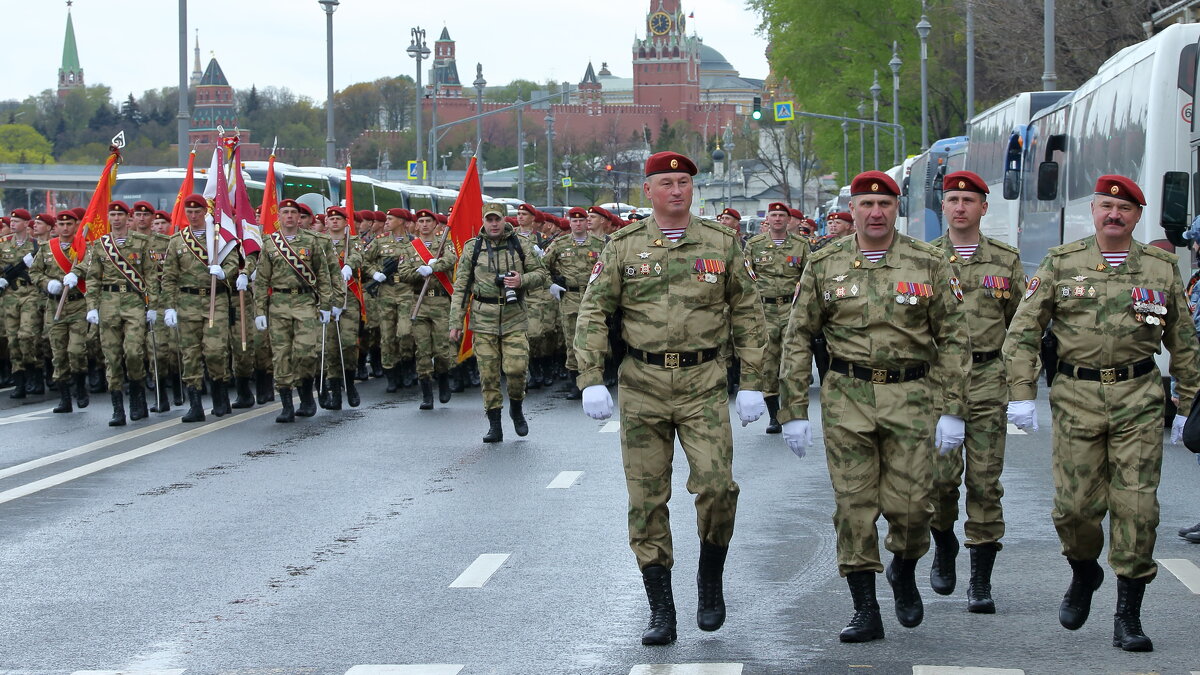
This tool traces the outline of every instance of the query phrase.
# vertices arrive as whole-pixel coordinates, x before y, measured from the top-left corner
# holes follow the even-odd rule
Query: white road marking
[[[280,406],[272,406],[250,412],[244,413],[184,432],[133,450],[100,460],[24,485],[0,493],[0,504],[8,502],[76,479],[162,450],[221,429],[271,413],[277,412]]]
[[[346,671],[346,675],[458,675],[462,669],[462,665],[454,665],[447,663],[425,663],[413,665],[358,665]]]
[[[1195,594],[1200,594],[1200,568],[1188,559],[1159,559],[1157,562],[1168,570]]]
[[[42,419],[46,418],[46,416],[53,415],[53,407],[40,410],[21,413],[0,418],[0,426]]]
[[[569,488],[583,475],[583,471],[561,471],[551,483],[547,485],[547,489],[564,489]]]
[[[450,584],[449,588],[481,588],[511,555],[506,553],[504,554],[482,554]]]
[[[619,431],[621,424],[619,420],[611,420],[604,425],[600,430],[600,433],[615,433]]]
[[[71,675],[181,675],[187,669],[154,669],[150,670],[84,670],[76,671]]]
[[[1007,427],[1007,435],[1027,435],[1027,432],[1020,429],[1014,425],[1008,422]]]
[[[743,664],[737,663],[696,663],[694,664],[646,664],[634,666],[630,671],[629,675],[740,675],[743,671]]]
[[[1024,671],[1020,669],[988,668],[982,667],[965,667],[943,666],[915,665],[913,669],[913,675],[1024,675]]]
[[[0,480],[5,478],[84,454],[113,445],[172,426],[182,425],[179,419],[175,418],[171,420],[126,432],[112,437],[92,442],[75,448],[0,470]]]

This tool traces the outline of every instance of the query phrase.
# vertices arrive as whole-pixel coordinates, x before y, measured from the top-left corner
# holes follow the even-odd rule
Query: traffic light
[[[751,116],[756,121],[762,119],[762,101],[761,97],[753,97],[753,106]]]
[[[612,172],[614,168],[612,164],[610,163],[605,165],[605,170],[608,172]]]

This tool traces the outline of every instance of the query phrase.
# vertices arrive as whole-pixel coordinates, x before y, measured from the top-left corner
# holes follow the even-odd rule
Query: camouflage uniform
[[[628,518],[630,545],[642,570],[651,565],[673,566],[673,551],[668,512],[674,442],[677,433],[691,468],[686,489],[696,495],[697,529],[702,542],[726,548],[733,534],[739,488],[732,476],[733,453],[724,362],[717,355],[731,334],[743,366],[743,383],[747,389],[758,389],[766,343],[762,306],[741,248],[729,228],[692,216],[684,235],[675,243],[662,234],[653,216],[630,225],[614,234],[602,252],[581,304],[574,344],[580,370],[578,385],[582,388],[603,383],[604,358],[609,345],[606,318],[619,309],[623,311],[622,334],[630,349],[621,366],[618,392],[623,460],[629,499]],[[700,353],[704,362],[692,365],[675,362],[679,352]],[[663,365],[654,365],[636,356],[642,352]]]
[[[87,282],[88,291],[85,295],[88,310],[99,310],[99,337],[107,372],[108,387],[111,392],[119,392],[127,379],[131,383],[140,383],[145,376],[147,296],[152,307],[158,292],[158,282],[151,270],[150,241],[147,236],[129,230],[123,242],[112,234],[105,235],[91,244],[82,266],[83,274],[76,274]],[[139,292],[127,279],[106,252],[104,244],[109,238],[118,252],[140,276],[146,287]]]
[[[363,279],[372,281],[375,274],[384,272],[383,266],[394,258],[397,262],[396,271],[383,282],[379,282],[374,305],[381,336],[381,361],[384,369],[393,369],[411,352],[412,330],[411,316],[414,298],[409,286],[401,281],[400,270],[411,267],[416,269],[411,257],[415,254],[406,235],[394,236],[390,234],[375,238],[367,248],[363,256]]]
[[[358,360],[359,347],[358,341],[364,308],[342,277],[341,268],[347,264],[357,273],[360,269],[363,261],[361,244],[357,235],[350,236],[348,244],[344,233],[340,238],[330,238],[330,244],[333,255],[327,258],[334,285],[331,304],[341,307],[343,311],[338,321],[331,320],[325,348],[325,377],[333,379],[346,378],[346,382],[352,385],[352,380]],[[338,352],[339,336],[331,334],[335,329],[340,333],[341,356]],[[352,277],[350,283],[354,283],[356,277]]]
[[[555,239],[545,252],[544,262],[550,274],[551,280],[566,289],[559,302],[559,317],[564,340],[568,346],[573,345],[580,304],[591,272],[605,246],[605,241],[589,233],[585,234],[585,240],[581,243],[576,241],[569,232]],[[579,369],[574,348],[567,348],[566,370],[577,373]]]
[[[807,418],[812,364],[811,338],[824,330],[833,362],[822,384],[821,407],[827,462],[834,490],[839,574],[881,570],[876,523],[881,512],[890,524],[885,547],[903,559],[918,559],[928,551],[934,429],[939,405],[943,414],[963,417],[969,359],[967,331],[954,290],[952,269],[938,249],[897,232],[883,259],[873,263],[861,254],[853,237],[840,238],[809,258],[785,335],[781,373],[781,422]],[[838,372],[840,362],[866,371],[866,380]],[[898,284],[917,284],[900,304]],[[933,379],[923,376],[932,367]],[[942,384],[936,393],[932,381]]]
[[[765,397],[779,394],[779,371],[783,333],[787,325],[792,302],[809,250],[808,241],[799,235],[787,234],[782,244],[776,244],[769,231],[765,231],[747,240],[746,253],[757,277],[757,285],[763,304],[768,341],[764,358],[762,390]]]
[[[30,272],[31,278],[38,291],[49,296],[50,306],[47,319],[53,366],[53,379],[61,384],[71,382],[73,376],[84,376],[87,371],[87,324],[86,319],[87,305],[83,293],[77,288],[62,288],[68,294],[58,319],[54,319],[61,295],[48,295],[47,285],[50,280],[60,281],[66,273],[77,270],[78,264],[72,264],[69,270],[63,272],[51,252],[51,246],[58,246],[70,261],[70,241],[62,241],[55,238],[40,248]]]
[[[209,376],[214,382],[223,383],[228,379],[230,354],[229,333],[230,290],[238,272],[238,255],[230,252],[220,263],[227,278],[216,282],[216,302],[212,328],[209,325],[210,296],[212,280],[209,270],[211,263],[205,250],[202,261],[187,243],[191,236],[190,229],[185,227],[173,236],[168,247],[162,278],[162,307],[176,309],[180,346],[183,358],[183,381],[186,386],[198,391],[202,384],[206,367]],[[195,235],[201,248],[205,248],[205,235]]]
[[[275,383],[279,390],[299,388],[302,381],[316,376],[319,351],[320,330],[318,320],[318,310],[329,306],[333,283],[328,262],[322,257],[326,250],[317,234],[300,229],[289,244],[301,261],[308,265],[316,280],[315,289],[304,281],[286,261],[272,237],[265,237],[258,259],[254,284],[254,302],[255,316],[267,316]]]
[[[1053,516],[1065,556],[1072,560],[1095,561],[1104,547],[1101,523],[1107,510],[1110,521],[1109,565],[1118,576],[1148,582],[1157,574],[1153,552],[1159,509],[1157,498],[1162,456],[1163,390],[1157,366],[1138,376],[1131,376],[1125,367],[1152,360],[1163,343],[1171,352],[1170,374],[1176,378],[1181,411],[1189,410],[1199,384],[1195,330],[1189,317],[1176,255],[1133,241],[1126,262],[1114,267],[1106,263],[1093,236],[1051,249],[1030,284],[1014,318],[1003,350],[1009,377],[1010,400],[1034,400],[1043,331],[1049,324],[1058,340],[1059,370],[1050,393],[1053,422],[1053,472],[1056,491]],[[1136,312],[1132,297],[1137,288],[1159,292],[1166,314]],[[1094,381],[1074,369],[1102,369]],[[1147,321],[1151,316],[1166,322],[1155,325]],[[1081,377],[1062,373],[1068,368]]]
[[[425,296],[411,325],[412,334],[416,352],[416,371],[419,379],[431,379],[434,374],[441,375],[455,365],[457,353],[449,338],[451,297],[436,276],[431,275],[426,286],[426,278],[417,273],[417,267],[425,264],[410,241],[400,257],[412,262],[398,271],[397,276],[408,284],[412,298],[410,306],[415,305],[417,297],[425,287]],[[458,258],[451,243],[444,247],[432,268],[434,272],[444,274],[448,279],[452,279]],[[437,255],[437,241],[423,242],[431,254]]]
[[[0,243],[0,271],[14,265],[22,268],[22,272],[12,278],[0,299],[0,305],[3,309],[5,328],[13,371],[30,371],[41,368],[38,341],[42,335],[42,307],[44,303],[44,295],[31,281],[29,271],[24,269],[23,257],[27,254],[36,254],[41,246],[31,236],[19,243],[11,236]]]

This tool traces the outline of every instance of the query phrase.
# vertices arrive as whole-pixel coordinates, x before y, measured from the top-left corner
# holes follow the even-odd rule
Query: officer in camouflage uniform
[[[464,317],[469,307],[474,350],[479,366],[484,406],[489,422],[489,430],[482,439],[489,444],[503,440],[500,416],[503,402],[500,386],[501,372],[506,376],[511,416],[517,436],[526,436],[528,428],[523,412],[528,361],[527,318],[523,298],[526,288],[543,288],[548,279],[543,262],[504,219],[504,206],[486,203],[482,210],[484,223],[478,235],[463,246],[458,265],[455,276],[449,324],[451,341],[457,345],[461,337]]]
[[[551,385],[548,367],[546,363],[548,334],[553,331],[551,308],[555,303],[551,295],[537,290],[527,289],[525,300],[528,318],[528,339],[530,347],[529,376],[528,389],[537,389]],[[550,241],[536,229],[537,211],[532,205],[525,203],[518,207],[515,218],[517,233],[526,240],[526,244],[540,257],[544,257]]]
[[[148,409],[152,412],[166,412],[170,410],[170,403],[167,393],[168,381],[170,377],[167,370],[170,366],[169,352],[164,351],[162,338],[158,331],[154,331],[154,325],[149,325],[147,333],[147,367],[146,384],[147,388],[156,387],[158,401]],[[131,230],[147,237],[151,241],[150,255],[153,266],[147,266],[147,272],[156,278],[155,284],[161,285],[162,268],[170,238],[153,227],[156,211],[150,202],[142,200],[134,203],[129,218]],[[157,353],[159,382],[155,383],[153,365]],[[162,308],[153,306],[156,311]]]
[[[129,230],[129,207],[121,201],[113,201],[107,206],[111,232],[98,238],[90,245],[83,266],[76,266],[76,274],[82,268],[83,274],[78,277],[88,284],[86,321],[98,327],[113,410],[108,426],[122,426],[126,424],[122,387],[127,381],[130,397],[129,419],[136,421],[148,416],[143,382],[145,377],[146,324],[157,319],[156,304],[158,282],[152,270],[151,241],[143,235]]]
[[[1127,651],[1152,651],[1152,643],[1142,630],[1140,613],[1145,587],[1158,573],[1153,553],[1159,517],[1157,496],[1163,452],[1161,434],[1164,394],[1154,357],[1163,343],[1171,351],[1170,374],[1176,378],[1180,412],[1189,410],[1200,382],[1195,330],[1190,319],[1176,256],[1132,239],[1146,200],[1138,186],[1125,176],[1108,175],[1098,178],[1091,207],[1096,235],[1051,249],[1028,286],[1003,348],[1009,378],[1009,421],[1019,427],[1036,430],[1036,379],[1044,329],[1049,327],[1057,341],[1058,364],[1049,397],[1053,421],[1052,465],[1056,492],[1052,518],[1074,576],[1059,608],[1059,622],[1071,631],[1080,628],[1088,617],[1093,592],[1102,584],[1103,573],[1097,561],[1104,544],[1101,523],[1107,511],[1110,522],[1109,562],[1118,579],[1113,644]],[[1185,418],[1176,416],[1172,440],[1179,440]]]
[[[363,254],[363,275],[372,279],[368,286],[369,294],[375,298],[373,306],[380,332],[381,363],[387,378],[387,394],[399,391],[404,370],[411,354],[413,295],[400,279],[399,270],[413,266],[410,256],[414,253],[408,245],[409,239],[406,233],[407,209],[394,208],[385,213],[386,231],[373,240]],[[423,210],[431,219],[433,213]]]
[[[267,331],[270,339],[275,383],[283,408],[276,418],[277,423],[294,423],[295,416],[310,417],[316,414],[316,405],[313,395],[313,380],[316,375],[321,333],[317,322],[327,323],[331,314],[323,308],[330,306],[334,284],[325,247],[316,233],[300,229],[300,205],[290,198],[279,203],[279,230],[265,238],[254,276],[255,326],[258,331]],[[294,407],[292,388],[298,389],[301,404],[298,410]]]
[[[587,286],[587,280],[605,245],[604,239],[589,232],[589,213],[582,208],[574,207],[568,211],[570,229],[566,236],[560,236],[547,248],[544,260],[552,281],[549,292],[559,303],[560,324],[566,346],[573,345],[580,304]],[[565,366],[571,378],[567,400],[579,400],[581,392],[575,380],[579,372],[574,348],[567,348]]]
[[[772,434],[782,431],[777,417],[779,409],[779,384],[778,380],[783,333],[786,328],[792,301],[809,251],[809,243],[802,237],[788,232],[789,208],[786,204],[776,202],[769,205],[766,220],[766,229],[748,240],[746,244],[746,253],[757,277],[757,285],[763,304],[768,340],[768,346],[764,358],[762,387],[769,417],[766,433]]]
[[[357,407],[361,401],[354,383],[359,351],[358,339],[362,320],[363,306],[353,291],[356,284],[355,271],[363,265],[362,249],[358,235],[349,234],[347,212],[344,207],[332,206],[326,210],[327,233],[333,255],[328,258],[335,285],[332,301],[332,323],[325,347],[326,407],[331,410],[342,410],[342,390],[345,386],[346,402],[352,407]]]
[[[808,417],[813,337],[824,332],[831,358],[828,373],[822,384],[821,405],[827,462],[834,492],[839,574],[847,578],[856,612],[839,637],[847,643],[881,639],[885,634],[875,593],[875,574],[881,570],[876,523],[881,512],[888,522],[887,549],[895,554],[886,572],[894,593],[896,617],[904,627],[916,627],[923,620],[923,606],[915,579],[916,562],[928,551],[933,457],[930,445],[946,452],[963,444],[966,383],[969,367],[969,340],[960,307],[962,295],[951,267],[939,249],[896,232],[899,187],[883,172],[867,171],[851,181],[851,207],[858,233],[831,243],[808,259],[785,335],[780,383],[783,432],[790,448],[801,458],[811,438]]]
[[[412,321],[412,332],[416,350],[416,368],[422,394],[421,410],[433,410],[432,378],[436,375],[439,401],[444,404],[450,401],[451,395],[448,372],[456,363],[456,351],[448,339],[451,294],[444,286],[450,285],[458,259],[452,243],[444,247],[438,256],[439,241],[434,233],[438,223],[430,214],[424,214],[417,218],[417,236],[403,250],[402,257],[410,262],[397,275],[408,284],[413,296],[413,305],[419,300],[420,304]],[[419,297],[424,288],[424,298]]]
[[[945,453],[934,460],[933,518],[930,531],[936,546],[930,576],[931,588],[941,595],[953,594],[956,582],[955,559],[959,546],[953,527],[958,517],[959,487],[965,480],[967,495],[966,545],[970,551],[971,577],[968,589],[968,611],[975,613],[995,613],[995,606],[991,594],[991,572],[1005,526],[1001,501],[1003,489],[999,479],[1003,468],[1006,435],[1005,408],[1007,401],[1007,386],[1000,351],[1009,325],[1026,288],[1018,249],[980,234],[980,220],[987,212],[987,184],[976,174],[964,170],[943,177],[943,216],[949,233],[932,242],[957,269],[964,300],[962,307],[971,342],[972,362],[966,398],[966,438],[962,449]]]
[[[228,388],[230,350],[229,339],[230,282],[238,275],[238,256],[232,250],[218,260],[211,260],[206,237],[210,235],[215,239],[214,247],[220,256],[221,238],[217,232],[208,232],[206,228],[218,226],[206,221],[208,205],[202,195],[194,194],[184,199],[184,212],[189,224],[171,237],[164,266],[162,286],[162,304],[165,308],[164,324],[171,329],[178,327],[183,358],[183,379],[186,386],[189,409],[181,419],[185,422],[197,422],[205,419],[200,391],[206,368],[212,383],[213,414],[219,417],[231,413]],[[209,320],[212,279],[216,280],[216,301],[211,328]]]
[[[642,636],[642,644],[666,645],[676,639],[676,619],[670,571],[674,561],[668,510],[675,437],[679,438],[691,468],[686,488],[695,498],[700,549],[697,624],[704,631],[718,630],[725,618],[722,584],[723,568],[733,531],[739,488],[732,475],[732,441],[722,346],[731,336],[743,365],[744,390],[738,393],[736,410],[744,426],[766,412],[762,394],[758,389],[766,344],[762,307],[750,267],[733,232],[722,225],[690,215],[696,166],[687,156],[665,151],[647,158],[643,190],[655,214],[614,234],[592,270],[580,309],[574,341],[585,413],[597,420],[612,414],[612,399],[603,383],[603,365],[609,342],[606,318],[618,310],[623,311],[622,334],[628,346],[619,374],[619,391],[622,451],[628,494],[629,541],[640,568],[651,611],[650,623]]]
[[[77,287],[78,275],[74,272],[79,264],[73,259],[70,246],[78,224],[73,211],[62,211],[57,218],[57,236],[40,249],[30,273],[35,285],[46,292],[50,299],[48,315],[50,323],[48,333],[50,340],[54,374],[60,394],[60,404],[52,410],[56,413],[70,413],[73,409],[71,397],[73,384],[77,404],[82,409],[89,405],[90,399],[86,384],[87,366],[87,324],[86,320],[87,304],[82,290]],[[58,319],[53,318],[64,290],[67,294]]]
[[[33,216],[24,209],[14,209],[10,215],[12,235],[0,243],[0,286],[3,291],[1,302],[15,386],[11,399],[24,399],[27,395],[27,384],[31,385],[32,393],[44,394],[44,383],[40,382],[43,371],[37,342],[42,334],[42,308],[45,296],[32,282],[29,271],[40,246],[32,235]]]
[[[179,349],[178,330],[156,330],[152,338],[157,350],[159,369],[159,383],[158,402],[150,411],[157,412],[166,412],[170,410],[170,403],[180,407],[184,403],[181,367],[182,355]],[[155,236],[152,242],[152,256],[157,264],[158,276],[160,285],[163,266],[171,236],[171,214],[158,209],[151,223],[151,230]],[[167,389],[172,392],[168,401]],[[158,311],[164,311],[165,307],[157,307]]]
[[[30,393],[45,394],[47,382],[54,382],[51,348],[49,334],[53,310],[49,305],[49,297],[44,293],[45,285],[35,283],[42,301],[34,308],[34,320],[40,327],[35,340],[35,347],[38,355],[37,376],[35,381],[27,383],[27,389]],[[31,223],[31,231],[40,252],[52,237],[57,225],[54,215],[47,213],[39,213]]]

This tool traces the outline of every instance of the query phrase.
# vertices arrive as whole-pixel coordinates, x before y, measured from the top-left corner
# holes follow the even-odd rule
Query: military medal
[[[643,262],[639,268],[640,274],[645,275],[649,275],[651,268],[649,264]]]
[[[638,254],[638,258],[644,259],[648,258],[651,254],[647,252],[642,252]]]
[[[832,296],[832,295],[829,291],[825,291],[824,294],[824,300],[828,302],[829,301],[831,300]]]
[[[1085,281],[1088,277],[1081,275],[1079,275],[1072,278],[1074,281],[1079,282]]]
[[[853,263],[853,267],[856,268],[860,268],[862,263],[861,264],[861,260],[856,259]]]
[[[654,270],[655,274],[661,274],[661,272],[662,268],[660,263],[656,262],[654,266]]]
[[[906,282],[897,282],[897,288],[898,294],[896,295],[895,300],[897,304],[907,304],[909,284]]]
[[[846,294],[846,290],[845,287],[838,286],[835,293],[838,298],[844,298]]]
[[[853,295],[857,296],[859,289],[857,285],[852,285],[850,289],[852,295]]]
[[[626,275],[631,277],[635,275],[636,271],[634,267],[632,266],[628,266],[625,271],[626,271]]]

